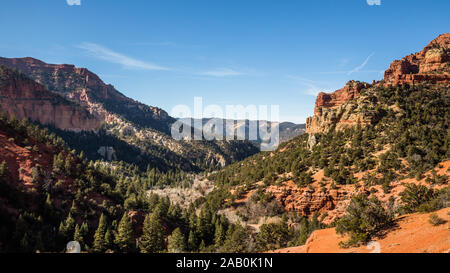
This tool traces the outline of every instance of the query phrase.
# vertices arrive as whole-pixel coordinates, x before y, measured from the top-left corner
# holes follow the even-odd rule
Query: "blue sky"
[[[315,96],[320,91],[334,91],[352,79],[370,82],[381,79],[384,71],[393,60],[420,50],[438,35],[450,31],[450,1],[381,0],[381,6],[369,6],[365,0],[319,0],[311,1],[289,0],[156,0],[136,1],[82,0],[80,5],[68,5],[66,0],[28,1],[22,0],[3,0],[0,9],[0,57],[34,57],[50,63],[69,63],[88,68],[126,95],[147,104],[160,107],[170,112],[175,105],[182,104],[193,106],[194,96],[202,96],[204,104],[280,105],[281,121],[303,122],[313,112]]]

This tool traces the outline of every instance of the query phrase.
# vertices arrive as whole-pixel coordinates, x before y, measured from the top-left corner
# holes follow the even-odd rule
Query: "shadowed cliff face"
[[[116,115],[119,115],[138,125],[152,128],[163,132],[168,133],[170,124],[174,121],[166,112],[158,108],[145,105],[125,96],[114,88],[114,86],[105,83],[95,74],[85,68],[77,68],[73,65],[61,64],[62,65],[48,64],[36,59],[27,57],[28,58],[0,58],[0,64],[12,68],[19,70],[35,81],[45,86],[51,91],[56,92],[79,103],[100,119],[106,122],[112,122],[118,119]]]
[[[345,87],[330,94],[324,93],[320,93],[316,100],[314,116],[307,119],[307,125],[306,132],[311,134],[327,132],[332,129],[341,130],[359,124],[370,124],[375,118],[369,113],[363,113],[363,111],[355,111],[354,106],[347,103],[358,99],[364,101],[359,95],[363,89],[380,86],[415,85],[422,83],[445,85],[450,85],[450,32],[440,36],[434,40],[419,53],[412,54],[400,60],[394,61],[386,72],[384,80],[377,83],[370,84],[353,81],[348,82]]]
[[[96,131],[100,125],[100,120],[91,115],[89,112],[74,103],[68,101],[59,95],[49,91],[42,85],[10,69],[4,67],[0,67],[0,107],[2,111],[6,111],[10,115],[20,119],[24,118],[28,118],[46,125],[51,125],[64,130],[77,131]]]
[[[169,166],[181,165],[184,170],[197,170],[206,166],[219,167],[244,158],[257,152],[256,146],[248,141],[240,142],[217,141],[213,142],[197,142],[177,141],[170,136],[170,126],[176,120],[161,109],[143,104],[125,96],[119,92],[111,85],[105,84],[98,76],[86,69],[64,64],[60,65],[48,64],[32,58],[16,58],[12,59],[0,57],[0,65],[21,71],[24,76],[29,78],[27,83],[35,84],[31,87],[21,87],[19,92],[15,86],[21,84],[16,82],[7,83],[10,87],[4,89],[5,95],[2,104],[7,108],[9,113],[18,117],[26,117],[47,125],[53,125],[59,129],[76,131],[97,129],[102,122],[101,129],[106,131],[109,136],[110,144],[117,152],[117,160],[123,160],[127,147],[124,143],[139,150],[140,155],[133,158],[127,153],[127,162],[141,163],[141,167],[148,163],[165,169]],[[99,145],[80,144],[80,136],[58,132],[69,145],[82,150],[94,160],[99,150],[104,145],[105,137],[101,135],[92,135],[90,141]],[[31,92],[38,87],[46,92],[47,96],[53,96],[61,99],[61,101],[44,102],[41,97],[44,93],[40,91],[39,96]],[[65,103],[76,107],[84,112],[85,116],[72,111],[72,108],[61,105]],[[144,162],[141,156],[152,158],[152,162]],[[86,118],[90,115],[94,117]]]

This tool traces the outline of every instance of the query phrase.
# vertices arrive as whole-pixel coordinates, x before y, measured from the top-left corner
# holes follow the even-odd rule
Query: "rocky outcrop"
[[[68,93],[81,94],[85,91],[84,96],[95,98],[97,100],[103,99],[104,100],[113,99],[118,102],[131,100],[116,90],[115,90],[113,86],[105,84],[97,75],[84,68],[77,68],[73,65],[67,64],[48,64],[39,60],[29,57],[24,58],[0,58],[0,65],[16,69],[38,82],[46,86],[50,91],[62,93]],[[82,99],[86,97],[81,96],[78,98]]]
[[[414,178],[406,178],[396,181],[392,181],[390,185],[391,187],[389,193],[385,193],[381,185],[369,186],[365,185],[360,181],[354,185],[337,185],[332,188],[329,182],[326,186],[321,186],[319,182],[315,182],[306,187],[300,187],[291,180],[289,180],[278,185],[272,185],[267,188],[266,192],[271,194],[286,211],[298,212],[304,216],[311,217],[317,213],[324,217],[322,223],[331,224],[334,220],[343,216],[353,196],[360,194],[364,194],[370,197],[376,197],[386,209],[389,205],[389,203],[393,201],[394,206],[398,206],[402,203],[401,198],[401,194],[405,189],[405,184],[429,185],[425,178],[434,174],[441,176],[447,175],[447,170],[450,166],[450,161],[443,161],[436,165],[435,169],[426,172],[421,180],[417,180]],[[324,174],[320,171],[313,176],[314,180],[320,181]],[[436,191],[449,185],[447,184],[432,186]],[[361,173],[355,177],[361,178],[366,173]]]
[[[101,146],[98,150],[97,152],[104,158],[108,161],[113,161],[117,160],[117,157],[116,152],[114,148],[110,146]]]
[[[355,191],[351,186],[341,187],[338,189],[328,189],[324,192],[318,188],[306,187],[308,188],[301,188],[297,186],[291,181],[290,181],[280,186],[271,186],[267,189],[285,209],[287,211],[292,211],[301,213],[304,216],[310,217],[317,213],[322,214],[326,212],[328,215],[324,220],[325,223],[330,223],[335,219],[345,214],[346,207],[350,201],[351,197],[362,191]]]
[[[415,54],[410,55],[400,60],[394,61],[386,72],[384,80],[370,85],[366,83],[351,81],[343,88],[336,91],[330,94],[324,93],[320,93],[316,100],[314,116],[307,119],[307,123],[306,132],[310,134],[323,133],[332,130],[342,130],[346,128],[360,124],[365,125],[370,124],[376,121],[376,117],[365,109],[358,109],[364,101],[360,96],[361,90],[377,86],[403,85],[404,84],[413,85],[426,82],[431,84],[450,85],[450,33],[439,36],[420,52]]]
[[[1,75],[0,82],[0,107],[2,111],[6,111],[9,115],[20,119],[27,118],[41,123],[47,125],[51,125],[63,130],[78,131],[96,131],[100,125],[100,121],[83,108],[76,104],[67,100],[59,95],[49,91],[42,85],[35,82],[12,70],[2,67],[0,70]]]
[[[307,147],[310,150],[312,150],[314,146],[318,144],[317,137],[313,134],[311,134],[308,136]]]
[[[320,107],[315,115],[307,119],[307,134],[325,133],[334,130],[340,131],[350,127],[353,127],[358,125],[365,126],[369,124],[373,124],[377,119],[376,113],[373,111],[364,109],[365,102],[361,99],[361,104],[355,103],[345,103],[341,105],[333,107]]]
[[[354,111],[355,109],[353,105],[347,103],[360,96],[360,91],[371,86],[369,84],[355,81],[349,81],[345,87],[330,94],[324,93],[319,94],[316,100],[314,116],[307,119],[306,132],[312,134],[326,132],[333,128],[340,130],[358,124],[366,124],[371,122],[372,118],[369,116],[361,115],[358,111]]]
[[[359,97],[360,91],[365,88],[368,88],[370,85],[366,83],[355,81],[349,81],[345,87],[334,92],[330,94],[324,93],[319,93],[319,94],[316,100],[315,109],[316,112],[320,112],[321,107],[332,107],[341,105],[355,98]]]
[[[450,33],[447,33],[440,36],[434,40],[420,52],[404,57],[403,59],[394,61],[385,73],[384,84],[385,86],[392,85],[398,85],[407,84],[412,85],[424,82],[446,84],[450,84]]]
[[[154,128],[165,132],[169,132],[169,124],[174,121],[166,112],[158,108],[145,105],[127,97],[118,91],[111,84],[106,84],[95,74],[85,68],[78,68],[73,65],[63,64],[59,65],[55,64],[49,64],[33,58],[28,57],[26,58],[0,58],[0,64],[20,71],[37,82],[45,86],[51,91],[58,93],[66,97],[79,103],[88,109],[92,114],[108,123],[117,121],[117,114],[118,114],[136,123]]]

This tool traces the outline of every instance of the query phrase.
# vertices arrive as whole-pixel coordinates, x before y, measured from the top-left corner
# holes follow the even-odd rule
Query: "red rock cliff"
[[[420,52],[404,57],[403,59],[394,61],[385,73],[384,84],[387,85],[415,84],[422,82],[441,83],[446,84],[450,84],[450,33],[440,35],[440,36],[434,40]]]
[[[354,110],[345,103],[359,97],[361,90],[370,87],[370,84],[353,81],[349,81],[344,88],[338,90],[331,94],[321,93],[317,97],[315,105],[314,116],[307,119],[307,133],[317,133],[326,132],[334,126],[338,130],[361,123],[369,123],[370,119],[358,115],[351,110]]]
[[[128,118],[150,119],[164,121],[171,119],[166,112],[156,107],[147,106],[127,97],[118,91],[111,84],[106,84],[95,74],[85,68],[78,68],[73,65],[65,64],[49,64],[33,58],[0,58],[0,64],[14,69],[19,70],[35,81],[45,86],[51,91],[56,92],[79,103],[100,119],[107,122],[113,121],[115,118],[113,114],[119,110],[123,110],[122,115],[126,114]]]
[[[321,92],[316,99],[315,110],[316,111],[320,110],[321,107],[332,107],[336,106],[341,105],[359,96],[361,90],[370,86],[369,84],[355,81],[349,81],[344,88],[338,90],[333,93],[329,94]]]
[[[450,85],[450,33],[440,35],[420,52],[408,56],[393,62],[385,73],[384,80],[375,84],[385,86],[406,84],[413,85],[425,82],[435,84],[439,84]],[[307,119],[307,125],[306,132],[312,134],[326,132],[332,128],[341,129],[358,124],[367,124],[371,122],[373,117],[369,115],[357,115],[350,106],[346,105],[346,103],[359,97],[360,91],[365,88],[370,88],[369,84],[351,81],[345,87],[330,94],[324,93],[320,93],[317,98],[315,105],[314,116]]]
[[[80,131],[94,131],[98,129],[100,125],[100,121],[83,108],[67,100],[59,95],[49,91],[42,85],[35,82],[16,72],[9,69],[0,67],[0,105],[1,111],[5,111],[11,116],[18,118],[28,118],[46,125],[52,125],[63,130]]]

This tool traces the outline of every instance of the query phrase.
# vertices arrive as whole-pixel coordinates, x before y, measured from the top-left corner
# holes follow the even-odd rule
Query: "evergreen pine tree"
[[[225,232],[223,225],[219,222],[221,221],[217,221],[216,224],[215,232],[214,236],[214,240],[216,248],[218,248],[222,246],[224,242],[226,233]]]
[[[197,238],[195,232],[192,230],[190,230],[188,240],[188,246],[189,250],[193,251],[197,250]]]
[[[44,218],[49,219],[47,220],[53,221],[55,218],[55,214],[54,210],[53,201],[49,193],[48,194],[47,192],[46,199],[43,210],[43,214]]]
[[[70,212],[72,215],[76,215],[77,211],[77,208],[75,204],[75,200],[72,201],[72,205],[70,211]]]
[[[5,173],[6,175],[7,170],[7,166],[5,161],[1,161],[3,162],[0,164],[0,177],[4,175]]]
[[[176,228],[172,233],[169,239],[168,247],[168,251],[174,253],[181,253],[186,250],[185,238],[183,234],[180,229],[181,228]]]
[[[204,252],[206,248],[206,245],[204,240],[202,240],[200,244],[199,249],[200,252]]]
[[[27,250],[25,250],[21,249],[22,243],[27,244],[28,244],[28,240],[26,237],[27,230],[29,229],[28,223],[25,220],[24,215],[20,214],[16,223],[15,229],[13,235],[13,240],[15,243],[16,248],[17,246],[17,250],[22,252]]]
[[[68,175],[72,175],[72,159],[70,155],[69,155],[65,158],[64,167],[64,168],[66,172]]]
[[[80,228],[80,235],[82,236],[83,240],[83,245],[80,241],[80,245],[86,250],[89,250],[89,245],[88,241],[89,233],[89,228],[86,222],[83,222]]]
[[[111,228],[108,227],[108,228],[105,235],[105,245],[107,249],[111,248],[113,246],[114,240],[114,235],[111,229]]]
[[[76,224],[74,218],[73,218],[71,213],[69,213],[66,219],[62,222],[60,224],[58,232],[59,233],[59,237],[61,241],[61,243],[65,243],[69,242],[73,238],[75,230],[75,226]]]
[[[107,225],[106,218],[104,214],[102,214],[100,218],[98,226],[94,236],[93,250],[96,252],[102,252],[106,250],[105,233],[106,233]]]
[[[84,250],[86,250],[88,249],[87,245],[88,229],[86,222],[83,222],[83,223],[80,227],[77,223],[75,230],[74,237],[74,241],[77,241]]]
[[[247,245],[249,237],[247,232],[243,226],[239,224],[233,226],[235,227],[233,228],[230,227],[227,231],[227,237],[224,243],[223,249],[222,250],[226,252],[233,253],[238,253],[245,252],[246,250]]]
[[[74,241],[77,241],[81,246],[84,240],[83,236],[80,231],[80,227],[77,223],[76,225],[74,235]]]
[[[144,221],[143,229],[143,233],[140,239],[139,246],[142,253],[154,253],[162,251],[164,248],[164,237],[163,228],[157,213],[147,215]]]
[[[118,227],[117,235],[115,239],[115,244],[119,247],[120,251],[125,252],[129,252],[133,251],[135,246],[135,242],[133,236],[133,232],[132,223],[128,216],[126,212],[124,212],[124,213]]]

